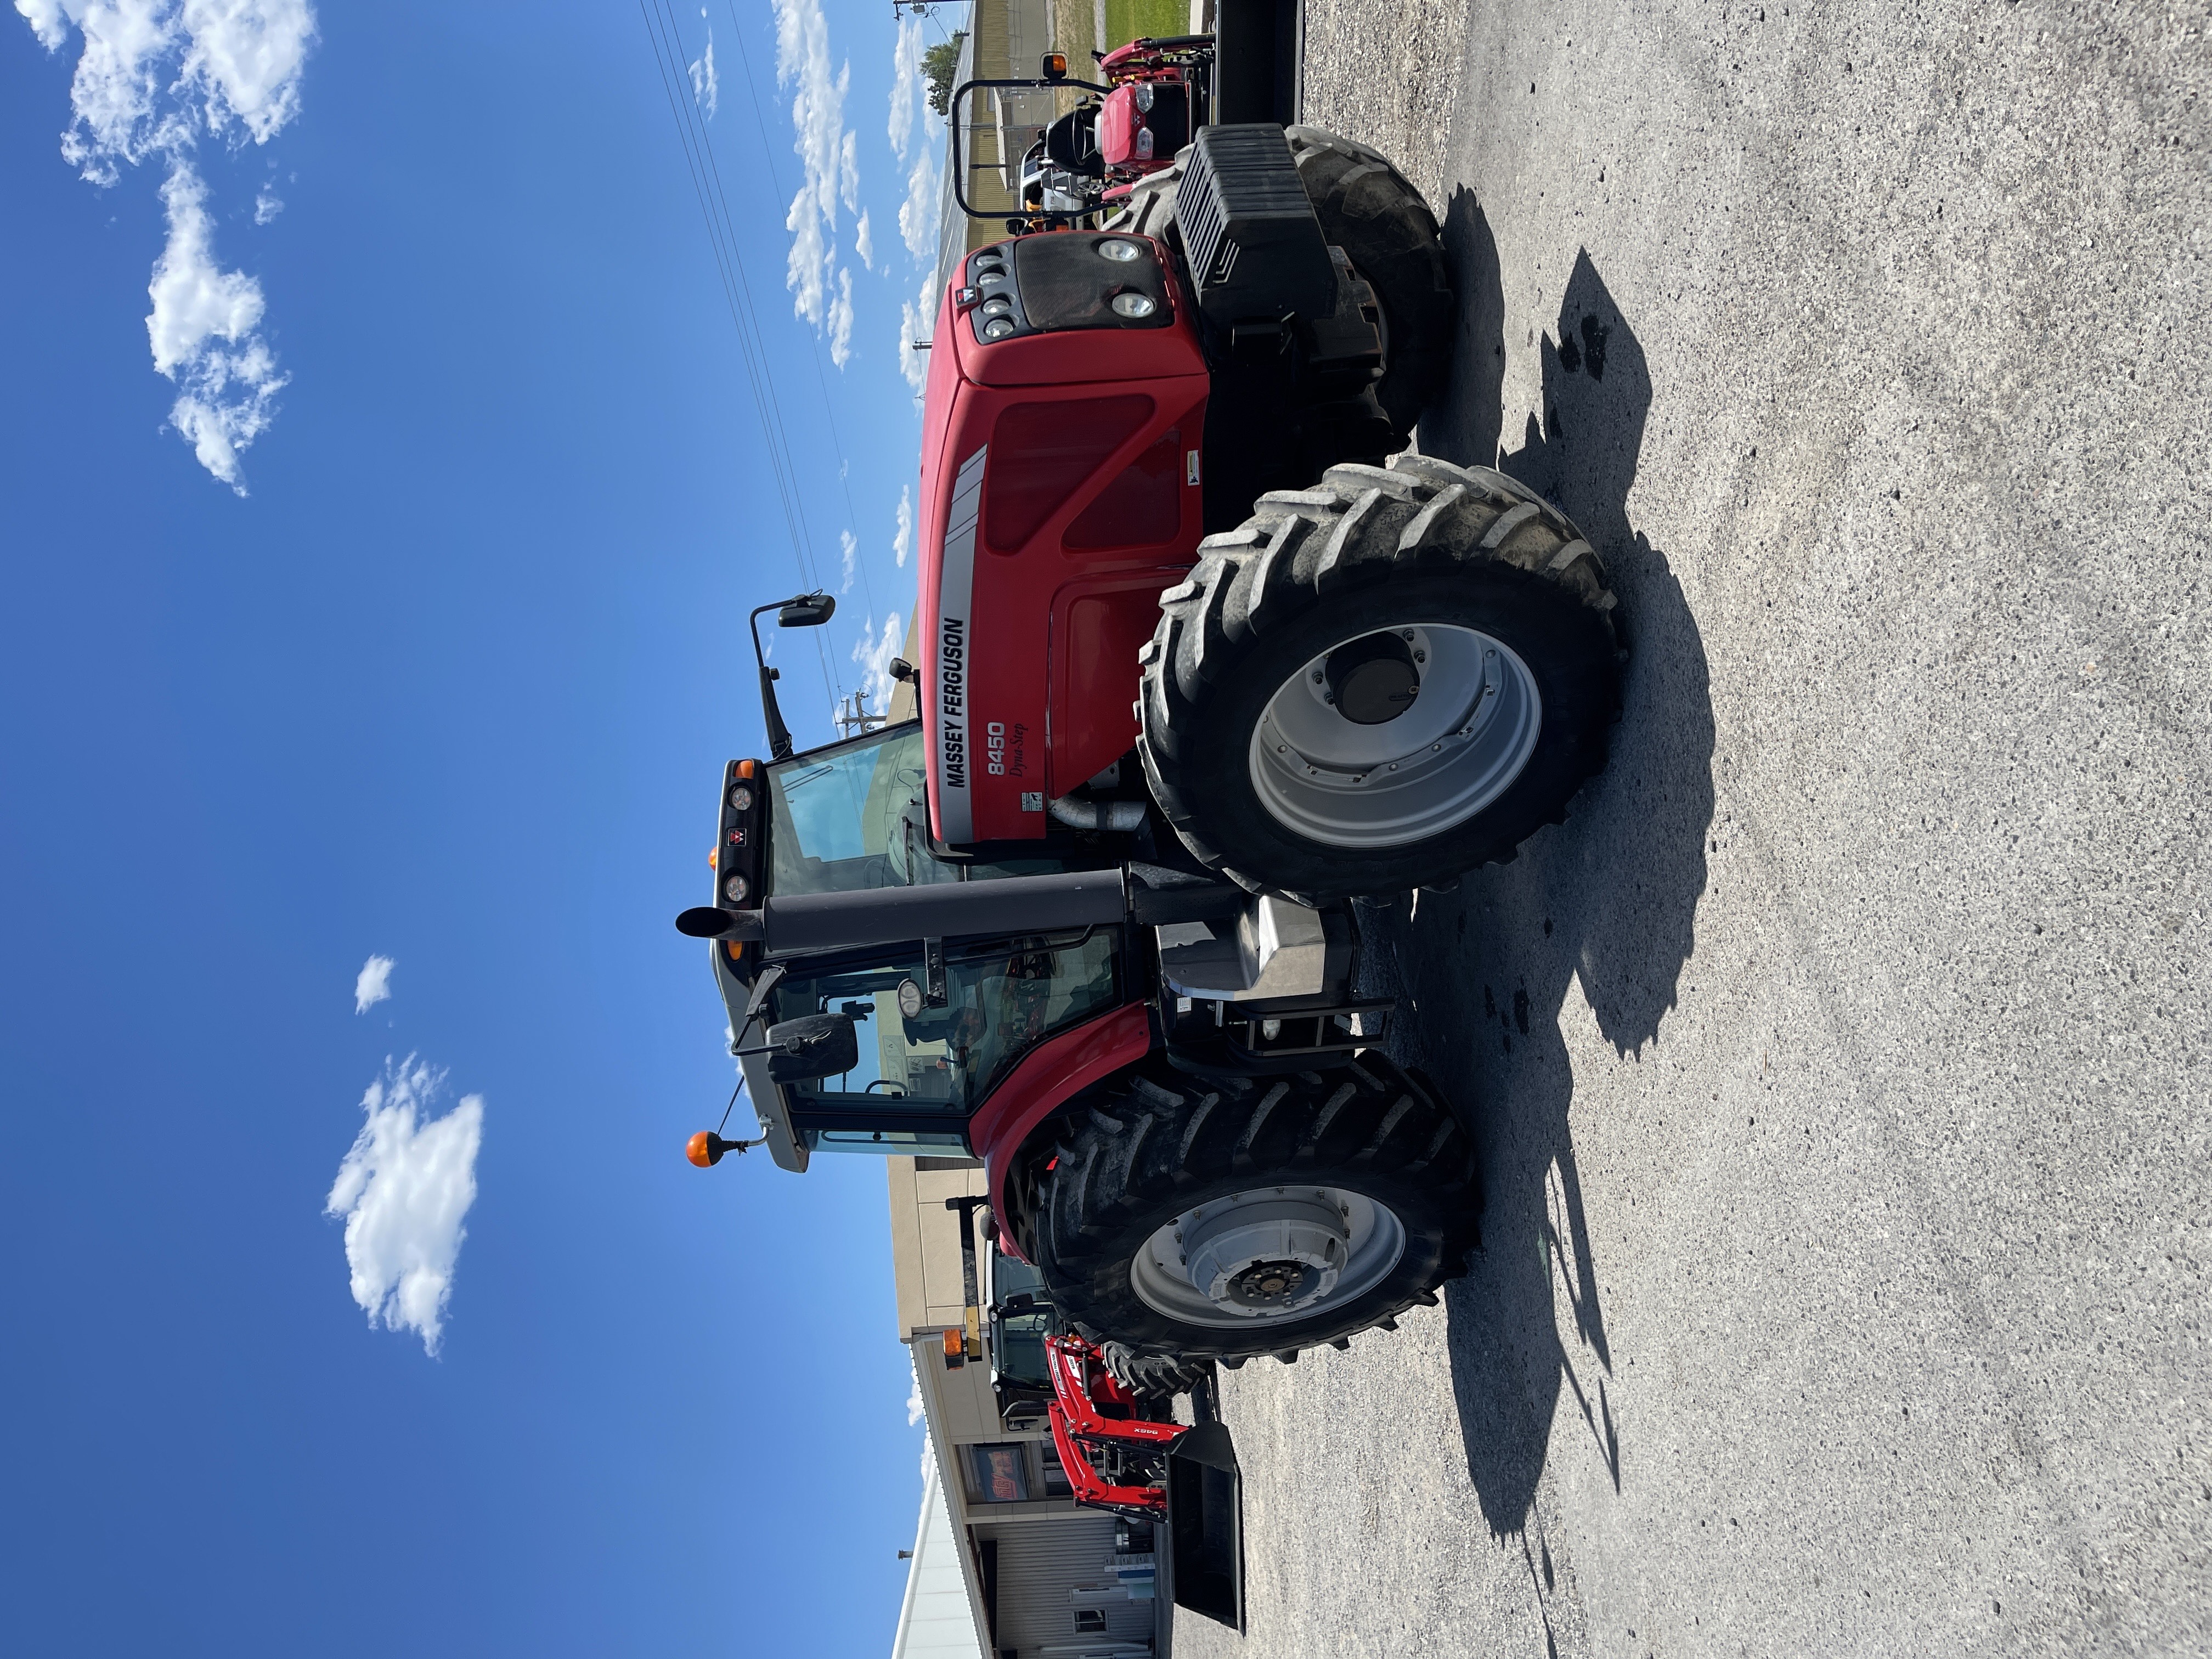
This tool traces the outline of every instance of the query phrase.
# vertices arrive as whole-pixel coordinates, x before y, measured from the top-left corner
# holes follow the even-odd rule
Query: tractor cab
[[[1069,875],[1071,862],[1039,847],[1034,855],[999,860],[957,858],[933,841],[927,824],[922,727],[910,720],[775,762],[733,761],[726,771],[715,858],[716,902],[813,919],[801,933],[716,943],[714,961],[737,1051],[789,1030],[851,1027],[852,1044],[823,1050],[846,1064],[830,1073],[783,1053],[744,1054],[746,1080],[776,1162],[799,1170],[817,1150],[966,1157],[973,1152],[969,1121],[1008,1073],[1040,1043],[1122,1006],[1137,976],[1125,961],[1118,903],[1060,918],[1026,904],[989,904],[988,890],[1026,891],[1022,879]],[[963,905],[962,889],[975,890],[983,906]]]
[[[769,1029],[818,1014],[841,1014],[856,1022],[857,1056],[850,1072],[781,1085],[793,1132],[810,1150],[967,1155],[967,1122],[993,1089],[1043,1038],[1111,1010],[1123,1000],[1118,928],[1092,927],[938,945],[915,940],[799,960],[771,993]],[[939,981],[936,996],[929,989],[933,971]]]

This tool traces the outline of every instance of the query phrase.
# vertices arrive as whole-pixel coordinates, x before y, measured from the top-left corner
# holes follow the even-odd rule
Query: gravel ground
[[[2201,1653],[2212,1647],[2206,1266],[2208,670],[2207,57],[2203,9],[2136,4],[1441,4],[1310,0],[1308,115],[1399,155],[1443,218],[1465,307],[1452,392],[1422,430],[1430,453],[1504,465],[1551,491],[1608,555],[1636,650],[1609,772],[1516,863],[1373,918],[1381,968],[1418,1006],[1407,1044],[1478,1120],[1489,1164],[1485,1249],[1438,1308],[1391,1334],[1225,1375],[1224,1409],[1246,1467],[1249,1634],[1178,1618],[1179,1655]]]

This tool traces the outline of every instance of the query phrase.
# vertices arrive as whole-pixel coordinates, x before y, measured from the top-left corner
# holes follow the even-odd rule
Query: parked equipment
[[[1625,655],[1601,558],[1558,508],[1500,472],[1399,452],[1448,365],[1455,311],[1435,220],[1417,191],[1378,153],[1316,128],[1200,119],[1234,102],[1224,42],[1140,42],[1152,79],[1107,85],[1101,101],[1180,78],[1195,125],[1186,144],[1127,179],[1072,143],[1059,168],[1121,191],[1092,229],[1048,211],[963,260],[941,302],[924,404],[916,718],[807,752],[731,763],[720,783],[714,900],[677,924],[707,941],[767,1147],[790,1170],[832,1149],[978,1158],[987,1165],[988,1235],[1039,1270],[1063,1327],[1054,1350],[1054,1434],[1099,1455],[1093,1500],[1152,1510],[1176,1484],[1165,1437],[1135,1402],[1188,1388],[1210,1369],[1384,1329],[1463,1268],[1480,1199],[1473,1139],[1450,1102],[1376,1047],[1394,1007],[1360,991],[1360,896],[1390,896],[1510,856],[1603,765]],[[827,599],[802,595],[778,609],[781,626],[821,622]]]

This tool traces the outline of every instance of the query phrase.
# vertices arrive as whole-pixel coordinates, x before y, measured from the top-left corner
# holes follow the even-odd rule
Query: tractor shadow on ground
[[[1455,1401],[1471,1480],[1494,1536],[1525,1532],[1564,1391],[1620,1491],[1625,1476],[1608,1387],[1613,1367],[1570,1121],[1574,1073],[1559,1020],[1575,981],[1603,1039],[1625,1060],[1656,1046],[1693,945],[1696,907],[1707,885],[1706,840],[1714,811],[1714,727],[1708,669],[1698,629],[1665,556],[1634,531],[1626,514],[1652,392],[1642,349],[1585,252],[1573,269],[1553,335],[1541,338],[1543,419],[1529,418],[1519,447],[1494,462],[1564,507],[1604,558],[1631,652],[1607,768],[1577,797],[1565,824],[1540,831],[1510,864],[1471,873],[1455,890],[1370,916],[1389,944],[1417,1017],[1401,1022],[1402,1059],[1423,1066],[1472,1118],[1485,1160],[1484,1246],[1445,1295]],[[1494,241],[1468,191],[1452,202],[1445,234],[1468,313],[1446,400],[1422,425],[1422,449],[1464,464],[1492,464],[1498,455],[1504,314]]]

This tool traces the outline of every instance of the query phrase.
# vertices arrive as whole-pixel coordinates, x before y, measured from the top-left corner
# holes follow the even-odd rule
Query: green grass
[[[1181,35],[1188,32],[1189,8],[1186,0],[1105,0],[1107,51],[1143,36],[1158,37]]]

